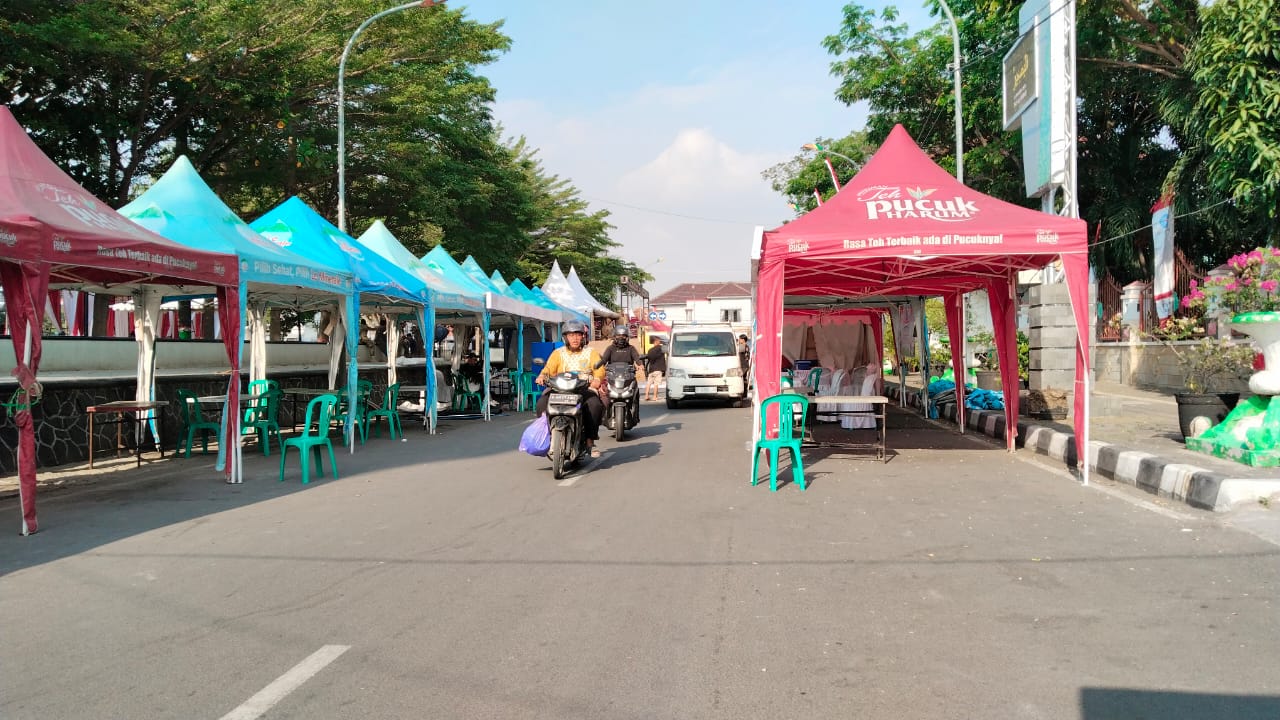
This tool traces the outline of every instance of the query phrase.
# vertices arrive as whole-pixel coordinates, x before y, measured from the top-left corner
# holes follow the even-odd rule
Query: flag
[[[841,187],[838,177],[829,158],[824,158],[824,161],[832,179],[836,191],[839,192]]]
[[[1153,286],[1155,307],[1158,317],[1162,320],[1171,316],[1174,309],[1174,218],[1172,214],[1173,194],[1165,194],[1152,208],[1152,228],[1154,248],[1153,259]]]

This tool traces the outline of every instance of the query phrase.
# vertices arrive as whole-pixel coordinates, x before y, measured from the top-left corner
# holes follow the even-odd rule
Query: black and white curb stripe
[[[1221,512],[1229,510],[1235,503],[1253,499],[1258,495],[1257,487],[1246,487],[1251,481],[1233,481],[1223,474],[1104,442],[1091,440],[1089,450],[1089,466],[1091,471],[1112,480],[1134,486],[1156,495],[1184,502],[1194,507]],[[1062,462],[1070,469],[1078,468],[1078,460],[1074,434],[1062,432],[1019,419],[1016,444]],[[970,410],[966,412],[966,426],[999,440],[1005,439],[1006,419],[1002,411]],[[939,418],[955,423],[957,415],[956,403],[948,403],[938,406]],[[907,404],[917,409],[920,405],[919,393],[907,393]],[[886,386],[887,395],[897,399],[899,386]]]

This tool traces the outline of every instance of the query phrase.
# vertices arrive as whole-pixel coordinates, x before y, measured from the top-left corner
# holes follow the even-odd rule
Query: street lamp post
[[[861,165],[851,158],[845,155],[830,149],[824,145],[817,143],[807,143],[802,145],[802,149],[816,151],[842,158],[851,164],[856,171]]]
[[[339,230],[347,232],[345,197],[345,119],[344,76],[347,59],[359,35],[373,22],[385,16],[416,7],[428,7],[445,4],[446,0],[416,0],[380,12],[366,19],[355,31],[346,44],[340,59],[337,90],[338,120],[338,204],[337,213]]]
[[[953,37],[953,77],[955,101],[955,131],[956,153],[956,178],[962,185],[964,181],[963,164],[962,97],[961,92],[961,66],[960,43],[958,25],[946,0],[938,0],[950,23]]]

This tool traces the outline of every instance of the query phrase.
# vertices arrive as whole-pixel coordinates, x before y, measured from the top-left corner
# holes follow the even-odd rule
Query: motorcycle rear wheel
[[[567,453],[565,433],[564,429],[560,428],[552,428],[551,442],[549,456],[552,462],[554,479],[561,479],[565,477],[566,457]]]

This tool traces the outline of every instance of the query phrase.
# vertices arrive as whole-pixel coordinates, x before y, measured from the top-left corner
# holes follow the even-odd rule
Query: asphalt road
[[[448,424],[434,438],[412,428],[407,443],[374,438],[354,455],[339,455],[342,478],[300,485],[293,460],[287,483],[276,482],[276,459],[252,455],[245,486],[225,486],[210,472],[208,458],[175,461],[154,470],[44,496],[40,534],[0,538],[0,718],[33,718],[836,718],[1280,718],[1280,548],[1205,512],[1152,508],[1148,496],[1089,487],[988,443],[901,416],[891,418],[889,464],[822,453],[808,456],[809,489],[748,485],[750,410],[714,407],[674,410],[646,403],[642,425],[626,443],[603,439],[604,456],[565,481],[553,480],[548,463],[514,451],[527,415]],[[7,499],[0,512],[17,523],[16,499]]]

